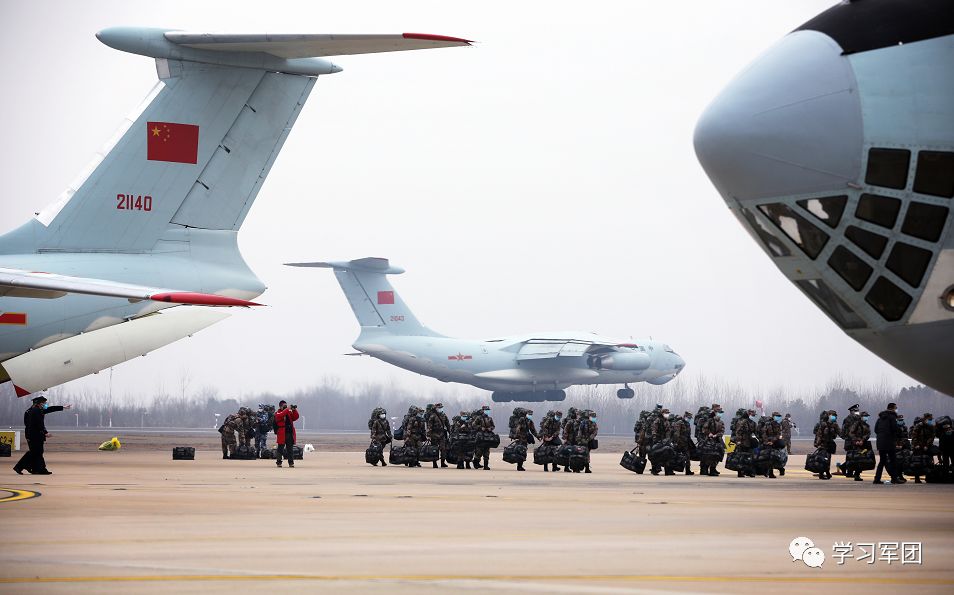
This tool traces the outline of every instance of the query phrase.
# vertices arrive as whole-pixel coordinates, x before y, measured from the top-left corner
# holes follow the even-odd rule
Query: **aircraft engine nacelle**
[[[662,385],[667,383],[675,378],[677,374],[668,374],[663,376],[658,377],[645,381],[650,384],[655,385]]]
[[[634,353],[617,352],[609,354],[594,356],[592,362],[592,367],[599,369],[626,371],[636,371],[643,370],[649,367],[650,363],[650,358],[648,354],[642,352]]]

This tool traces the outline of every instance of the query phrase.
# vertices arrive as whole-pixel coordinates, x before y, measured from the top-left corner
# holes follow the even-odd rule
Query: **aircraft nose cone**
[[[814,31],[798,31],[788,35],[737,76],[703,113],[695,128],[694,143],[697,156],[706,173],[724,198],[742,200],[841,189],[849,182],[858,182],[862,156],[862,118],[857,86],[849,61],[832,38]]]

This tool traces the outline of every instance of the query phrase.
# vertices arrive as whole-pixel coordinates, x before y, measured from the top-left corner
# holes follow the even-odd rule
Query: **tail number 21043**
[[[130,210],[145,211],[147,212],[152,210],[153,199],[151,196],[119,194],[116,196],[117,206],[117,210]]]

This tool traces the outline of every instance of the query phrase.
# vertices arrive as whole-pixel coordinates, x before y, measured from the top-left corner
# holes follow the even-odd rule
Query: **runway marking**
[[[568,581],[640,583],[647,582],[678,583],[682,582],[701,583],[734,583],[738,582],[765,583],[782,581],[790,583],[819,584],[917,585],[936,586],[954,585],[954,579],[922,578],[903,576],[895,577],[823,576],[691,576],[657,575],[427,575],[320,575],[276,574],[272,575],[164,575],[118,576],[44,577],[10,577],[0,578],[0,584],[55,583],[169,582],[264,581],[312,581],[321,582],[344,581],[399,581],[422,582],[471,581],[554,582]]]
[[[0,497],[0,503],[5,503],[12,502],[34,498],[40,496],[40,492],[3,487],[0,487],[0,492],[6,492],[11,495],[4,497]]]

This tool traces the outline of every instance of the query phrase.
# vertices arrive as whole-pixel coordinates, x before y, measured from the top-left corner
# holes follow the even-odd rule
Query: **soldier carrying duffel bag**
[[[417,459],[420,462],[436,462],[440,457],[440,451],[439,446],[429,441],[427,441],[418,448]]]
[[[387,466],[384,460],[383,449],[383,445],[376,442],[371,442],[370,446],[366,450],[365,461],[373,466],[377,466],[378,462],[381,462],[383,466]]]
[[[590,472],[588,468],[589,460],[589,452],[587,446],[574,445],[569,447],[567,463],[568,468],[574,473],[578,473],[582,471]]]
[[[542,444],[533,450],[533,462],[537,465],[547,465],[554,462],[554,451],[558,447],[547,444]]]
[[[517,471],[523,471],[524,469],[522,465],[527,457],[527,445],[515,441],[504,448],[503,455],[504,462],[517,465]]]
[[[651,446],[648,453],[648,457],[651,464],[651,471],[652,475],[658,475],[661,469],[665,467],[665,475],[675,475],[671,465],[675,454],[675,450],[669,439],[671,431],[671,415],[668,408],[663,408],[660,413],[652,418],[650,427],[651,441]]]

